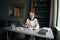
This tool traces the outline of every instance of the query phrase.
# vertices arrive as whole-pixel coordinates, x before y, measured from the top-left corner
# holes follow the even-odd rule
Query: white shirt
[[[27,28],[28,24],[30,26],[33,28],[35,27],[37,30],[39,28],[39,24],[37,19],[36,18],[33,20],[27,19],[26,23],[25,23]]]

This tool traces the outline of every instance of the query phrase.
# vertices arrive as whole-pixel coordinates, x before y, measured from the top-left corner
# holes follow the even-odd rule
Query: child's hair
[[[35,10],[35,8],[32,8],[30,12],[32,12],[32,14]]]
[[[34,16],[34,12],[30,11],[29,14],[32,13],[33,13]]]

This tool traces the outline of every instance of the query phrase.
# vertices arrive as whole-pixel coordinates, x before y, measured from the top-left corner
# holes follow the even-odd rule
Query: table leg
[[[34,39],[35,40],[35,36]]]
[[[46,38],[46,40],[52,40],[47,38]]]
[[[9,40],[8,31],[7,32],[7,40]]]

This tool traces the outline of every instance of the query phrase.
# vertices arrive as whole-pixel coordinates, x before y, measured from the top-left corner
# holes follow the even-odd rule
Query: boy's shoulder
[[[37,20],[37,18],[34,19]]]

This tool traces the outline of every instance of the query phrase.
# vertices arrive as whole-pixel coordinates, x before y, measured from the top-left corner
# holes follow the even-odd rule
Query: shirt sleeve
[[[29,19],[27,19],[25,25],[25,27],[27,27],[29,23]]]
[[[35,26],[37,30],[39,27],[40,27],[37,19],[34,21],[36,22],[36,26]]]

